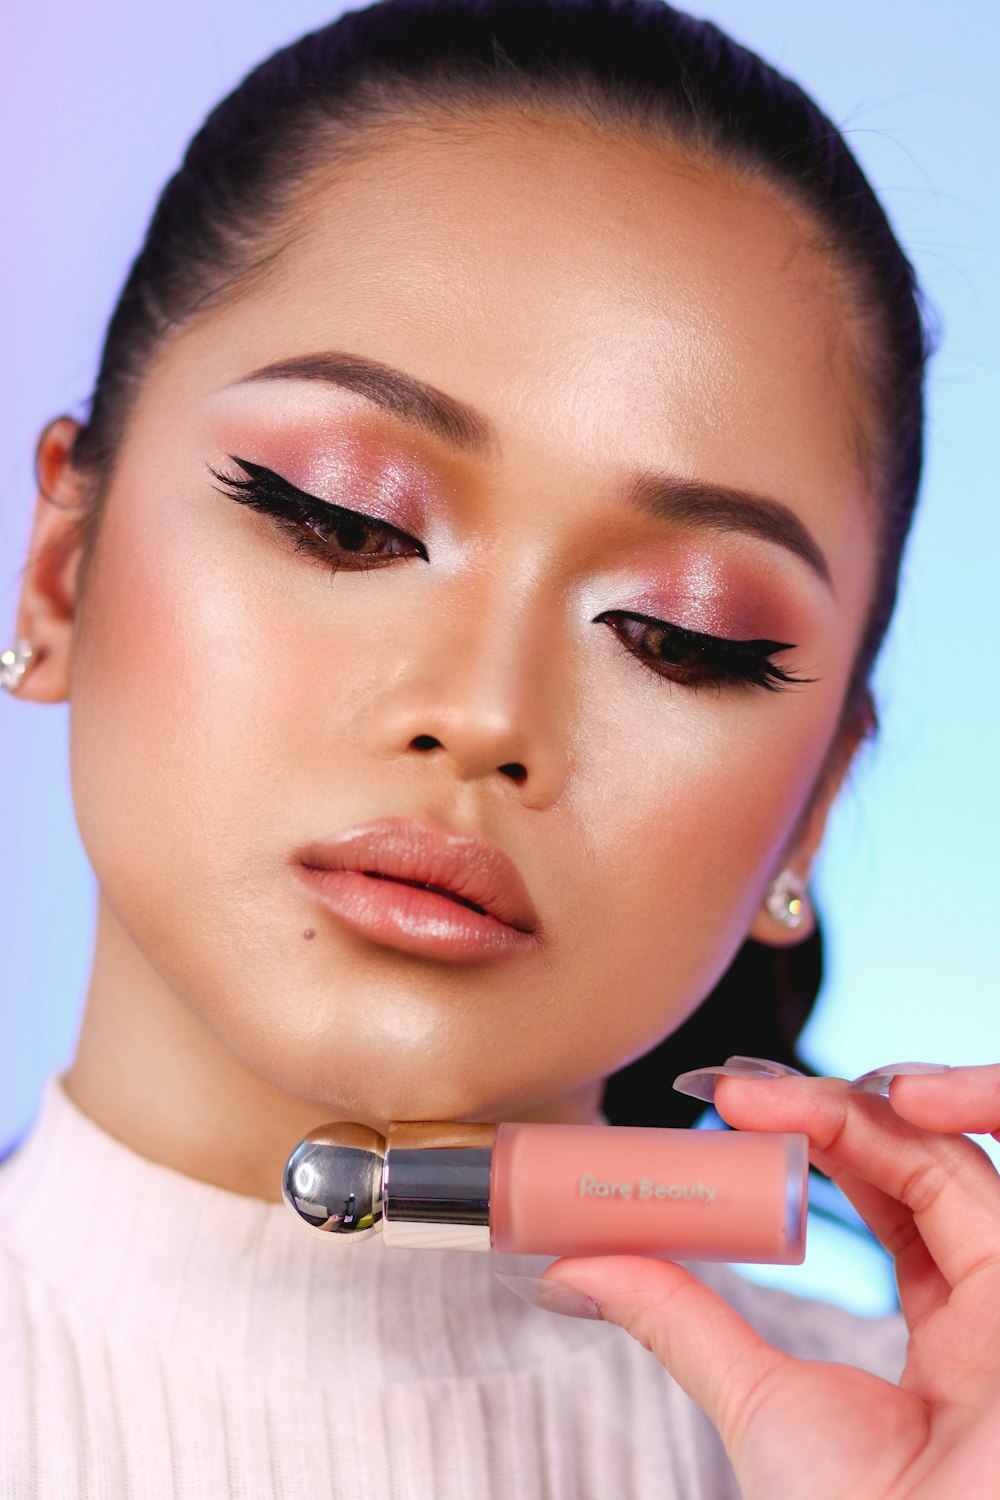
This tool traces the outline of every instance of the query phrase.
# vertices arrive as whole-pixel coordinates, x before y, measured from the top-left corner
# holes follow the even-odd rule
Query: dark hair
[[[110,322],[87,423],[77,436],[71,458],[89,493],[82,522],[81,587],[117,454],[144,371],[160,343],[263,280],[309,206],[302,189],[314,171],[376,146],[398,120],[419,115],[467,125],[473,111],[495,104],[564,108],[598,130],[617,129],[715,155],[739,172],[760,174],[804,210],[844,287],[845,316],[855,328],[857,361],[878,432],[861,436],[880,506],[877,585],[844,704],[844,715],[860,712],[872,666],[894,606],[901,555],[915,503],[922,461],[923,377],[929,342],[915,276],[868,181],[835,126],[797,85],[717,29],[655,0],[381,0],[300,38],[259,65],[208,116],[162,194]],[[604,1108],[615,1123],[690,1124],[703,1107],[669,1089],[674,1073],[729,1052],[761,1053],[811,1072],[794,1050],[822,976],[819,932],[795,948],[776,950],[748,940],[717,987],[681,1028],[607,1081]]]

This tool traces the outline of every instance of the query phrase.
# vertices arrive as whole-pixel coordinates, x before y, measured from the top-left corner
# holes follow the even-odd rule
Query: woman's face
[[[312,188],[296,234],[255,290],[187,327],[149,367],[109,494],[73,656],[71,766],[79,828],[107,904],[131,948],[133,976],[167,988],[251,1072],[333,1118],[511,1118],[609,1073],[659,1042],[701,1002],[753,925],[831,745],[871,591],[874,543],[857,437],[859,401],[844,310],[831,269],[811,248],[801,218],[770,191],[659,149],[599,138],[562,119],[521,122],[501,114],[462,133],[412,128]],[[487,841],[516,864],[539,916],[539,937],[483,962],[403,949],[358,933],[324,908],[299,873],[301,851],[354,825],[399,816]],[[268,518],[225,494],[211,471],[246,479],[235,455],[314,497],[382,520],[380,532],[325,532],[336,572]],[[271,364],[344,353],[397,371],[477,413],[468,429],[422,426],[415,402],[318,378],[246,378]]]

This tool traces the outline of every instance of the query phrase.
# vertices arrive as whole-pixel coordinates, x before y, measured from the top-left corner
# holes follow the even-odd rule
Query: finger
[[[909,1209],[935,1263],[952,1287],[987,1259],[995,1259],[1000,1238],[1000,1176],[987,1154],[964,1135],[943,1135],[926,1131],[902,1119],[882,1097],[850,1091],[845,1079],[784,1077],[753,1081],[728,1076],[717,1079],[713,1105],[725,1121],[737,1128],[803,1132],[809,1137],[811,1152],[823,1152],[836,1163],[851,1170]],[[899,1216],[889,1233],[906,1225]]]
[[[929,1252],[910,1209],[825,1153],[811,1148],[810,1159],[837,1184],[871,1230],[894,1258],[896,1283],[901,1311],[910,1332],[948,1300],[951,1288]]]
[[[745,1414],[753,1408],[763,1380],[784,1366],[798,1362],[768,1343],[730,1304],[687,1269],[675,1263],[642,1256],[608,1256],[564,1257],[546,1268],[542,1279],[579,1290],[597,1302],[604,1320],[620,1325],[659,1361],[716,1426],[731,1460],[735,1463]]]
[[[988,1133],[1000,1141],[1000,1064],[952,1067],[945,1073],[899,1076],[889,1084],[889,1098],[893,1108],[902,1118],[927,1130],[942,1132]]]

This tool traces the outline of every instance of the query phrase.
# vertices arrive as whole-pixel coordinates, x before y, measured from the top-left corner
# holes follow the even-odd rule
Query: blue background
[[[717,0],[710,17],[805,85],[841,126],[885,201],[943,324],[943,343],[930,377],[929,454],[920,513],[905,567],[902,600],[877,677],[883,728],[879,743],[864,754],[837,809],[816,884],[829,936],[829,978],[802,1045],[814,1067],[843,1076],[903,1058],[963,1063],[1000,1060],[994,965],[997,925],[992,902],[998,829],[997,572],[1000,544],[994,444],[998,427],[1000,204],[995,190],[997,22],[985,0],[955,0],[945,9],[908,0],[841,0],[837,6],[791,6],[769,0]],[[160,189],[207,110],[254,64],[284,42],[333,18],[338,8],[305,0],[184,0],[148,7],[121,0],[86,7],[57,4],[17,8],[5,15],[0,86],[0,192],[6,228],[0,239],[0,326],[5,372],[0,418],[0,649],[13,640],[15,603],[33,503],[33,448],[44,421],[64,410],[80,415],[93,379],[105,324]],[[90,963],[95,888],[73,819],[67,764],[68,707],[32,705],[0,695],[0,1150],[31,1123],[43,1078],[71,1061]],[[810,1218],[808,1259],[802,1267],[743,1267],[747,1274],[871,1313],[893,1307],[891,1264],[869,1237],[834,1228],[818,1213]],[[975,1138],[1000,1161],[1000,1148],[986,1136]]]

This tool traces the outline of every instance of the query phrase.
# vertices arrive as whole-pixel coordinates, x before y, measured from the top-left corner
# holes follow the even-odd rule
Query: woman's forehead
[[[659,427],[676,415],[706,431],[759,418],[779,392],[785,409],[784,424],[831,428],[854,393],[845,304],[837,275],[809,242],[808,221],[768,185],[694,160],[668,143],[655,147],[583,130],[571,121],[559,124],[486,119],[474,130],[400,128],[368,155],[313,179],[299,197],[294,229],[263,290],[238,306],[249,332],[265,324],[272,343],[316,344],[320,329],[352,331],[360,348],[378,338],[445,361],[455,380],[488,378],[497,406],[509,392],[511,413],[525,390],[543,387],[577,407],[588,433],[602,411],[619,432],[623,409],[635,414],[630,426]]]

